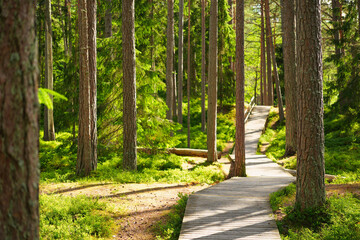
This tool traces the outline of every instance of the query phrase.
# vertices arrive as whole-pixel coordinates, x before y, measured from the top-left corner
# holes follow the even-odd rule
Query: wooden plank
[[[233,178],[195,193],[190,196],[186,209],[180,236],[179,239],[183,240],[192,239],[214,239],[218,240],[227,239],[275,239],[279,240],[280,236],[275,222],[271,215],[272,214],[269,202],[269,194],[285,186],[294,181],[294,178],[279,166],[263,155],[255,155],[258,141],[262,131],[269,111],[269,107],[262,107],[256,106],[246,126],[246,166],[249,177],[243,178]]]

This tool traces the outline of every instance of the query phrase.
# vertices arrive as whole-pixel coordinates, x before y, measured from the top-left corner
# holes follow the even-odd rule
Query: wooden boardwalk
[[[246,126],[246,168],[248,177],[244,178],[232,178],[221,183],[195,193],[190,196],[187,205],[179,239],[183,240],[192,239],[211,239],[215,240],[252,239],[280,239],[280,237],[275,221],[271,215],[272,213],[269,202],[269,194],[287,185],[295,180],[292,176],[275,163],[270,160],[264,155],[256,155],[257,144],[265,124],[269,111],[270,107],[262,106],[256,106]]]

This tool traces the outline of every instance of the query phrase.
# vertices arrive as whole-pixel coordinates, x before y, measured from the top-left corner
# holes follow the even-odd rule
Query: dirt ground
[[[115,220],[117,227],[112,239],[119,239],[123,240],[127,239],[146,240],[155,239],[155,235],[153,225],[160,221],[166,220],[166,215],[179,199],[178,193],[189,194],[208,187],[208,185],[180,184],[127,184],[105,183],[99,183],[83,185],[76,183],[63,183],[61,184],[51,184],[41,187],[40,194],[57,194],[67,196],[85,195],[93,197],[99,197],[100,201],[106,201],[114,206],[118,206],[126,214],[115,216]]]

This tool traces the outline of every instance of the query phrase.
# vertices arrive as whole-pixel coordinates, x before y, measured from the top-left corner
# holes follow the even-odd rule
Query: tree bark
[[[268,97],[267,104],[270,106],[274,105],[273,104],[273,83],[272,78],[271,59],[271,44],[270,42],[272,38],[271,33],[271,26],[269,22],[268,24],[267,18],[266,16],[269,15],[269,0],[264,0],[264,10],[265,14],[266,22],[266,44],[267,64],[267,93]]]
[[[263,103],[264,105],[268,105],[268,90],[267,92],[268,87],[267,82],[266,67],[265,44],[265,35],[264,16],[264,0],[261,0],[261,62],[262,66],[263,84]],[[269,78],[268,81],[270,81]]]
[[[191,140],[190,136],[191,132],[190,113],[190,94],[191,96],[190,87],[191,83],[190,79],[191,71],[191,45],[190,41],[191,39],[191,10],[191,4],[190,0],[188,2],[188,45],[187,70],[187,111],[188,109],[187,118],[187,147],[190,148],[191,146]]]
[[[106,0],[107,2],[107,6],[105,16],[105,35],[104,33],[105,38],[113,37],[112,36],[112,1],[110,0]]]
[[[38,151],[39,129],[38,121],[39,111],[37,90],[38,86],[38,49],[35,34],[35,6],[33,1],[2,1],[0,7],[0,126],[0,194],[1,198],[0,211],[0,235],[2,239],[23,239],[34,240],[39,239],[39,162]]]
[[[202,132],[205,132],[206,126],[206,115],[205,102],[206,82],[206,38],[205,34],[206,34],[205,14],[205,10],[206,0],[201,0],[201,20],[202,28],[201,26],[202,36],[202,43],[201,41],[202,47],[202,51],[201,70],[202,70],[201,75],[201,128]]]
[[[281,123],[284,119],[284,115],[282,97],[278,72],[275,54],[275,44],[273,43],[272,36],[271,24],[270,19],[269,0],[266,0],[265,9],[266,25],[268,30],[267,30],[269,38],[269,42],[271,55],[272,60],[271,61],[273,65],[274,76],[276,85],[276,90],[278,101],[279,116],[279,120]]]
[[[296,23],[297,49],[297,71],[296,69],[298,84],[298,107],[299,115],[298,120],[297,165],[296,194],[296,204],[301,211],[310,208],[318,207],[324,205],[325,201],[325,191],[324,176],[325,172],[324,159],[324,135],[323,112],[322,61],[321,38],[321,0],[307,1],[297,0],[297,12],[296,16],[299,16]]]
[[[332,5],[332,10],[333,14],[332,18],[334,31],[334,37],[335,49],[335,53],[337,60],[340,60],[341,54],[341,50],[339,46],[340,42],[340,23],[341,19],[340,10],[341,6],[339,0],[333,0],[331,1]]]
[[[244,177],[246,176],[245,159],[245,139],[244,106],[244,85],[245,81],[244,62],[244,0],[237,0],[236,3],[236,125],[235,148],[235,153],[234,172],[233,170],[234,176]]]
[[[87,8],[88,0],[79,0],[78,5],[79,37],[79,60],[80,64],[79,69],[80,70],[79,77],[80,75],[79,84],[79,126],[78,141],[77,164],[76,168],[77,170],[77,175],[89,175],[92,170],[92,166],[91,155],[92,152],[91,147],[91,138],[90,125],[91,121],[90,116],[90,78],[89,73],[90,69],[89,65],[88,38],[88,23]]]
[[[136,67],[135,44],[135,17],[134,0],[129,0],[127,1],[122,1],[122,14],[123,54],[123,76],[124,86],[123,93],[124,123],[123,143],[124,147],[123,162],[123,168],[127,170],[137,170],[137,159],[136,142],[137,138],[136,115]]]
[[[91,166],[92,170],[96,170],[97,166],[97,51],[96,32],[97,34],[96,25],[96,19],[97,5],[96,0],[88,0],[87,12],[88,20],[88,34],[89,68],[90,93],[90,124],[91,158]]]
[[[52,42],[52,29],[51,24],[52,26],[51,15],[51,0],[46,0],[45,23],[45,88],[53,90],[53,63]],[[44,110],[44,141],[51,141],[55,140],[55,131],[54,124],[53,109],[48,109],[45,105]],[[53,102],[53,97],[50,95],[50,97]]]
[[[282,0],[282,11],[283,45],[284,67],[285,92],[286,106],[286,135],[285,156],[293,156],[296,152],[297,126],[297,102],[296,79],[296,67],[295,44],[295,7],[294,0]]]
[[[182,126],[183,120],[182,108],[183,104],[183,55],[183,41],[184,43],[183,36],[183,18],[184,0],[179,0],[179,32],[178,53],[178,102],[178,121],[181,126]]]
[[[358,15],[358,26],[359,36],[360,34],[360,0],[357,1]]]
[[[216,139],[217,117],[217,85],[218,69],[217,65],[218,51],[217,41],[218,35],[218,0],[211,0],[210,13],[209,43],[209,53],[208,86],[208,122],[207,133],[208,161],[211,162],[216,162]]]
[[[174,44],[174,0],[169,0],[167,1],[168,5],[168,9],[167,36],[167,52],[166,73],[166,103],[168,108],[167,113],[166,115],[168,120],[173,120],[173,87],[174,89],[173,82],[173,66]]]

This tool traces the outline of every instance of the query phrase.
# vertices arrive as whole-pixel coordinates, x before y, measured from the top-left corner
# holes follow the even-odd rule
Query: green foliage
[[[51,95],[56,99],[61,99],[66,101],[68,100],[65,96],[54,91],[49,89],[43,88],[39,88],[38,91],[38,96],[39,104],[43,104],[50,109],[53,109],[53,105],[51,97]]]
[[[221,170],[221,165],[215,163],[207,166],[200,166],[190,170],[181,169],[185,161],[183,157],[170,154],[160,153],[150,155],[143,153],[138,153],[138,171],[134,172],[124,171],[122,168],[122,156],[112,149],[108,150],[104,149],[100,150],[98,155],[99,161],[97,171],[92,172],[91,176],[84,178],[80,178],[75,175],[76,161],[76,146],[72,145],[72,135],[68,133],[56,133],[56,141],[47,142],[40,140],[40,150],[39,154],[40,158],[41,174],[40,173],[41,182],[56,182],[79,181],[112,181],[122,183],[142,183],[165,182],[171,183],[184,182],[196,182],[209,184],[223,180],[224,176]]]
[[[113,224],[113,219],[105,210],[107,209],[107,205],[94,199],[84,196],[73,197],[53,195],[40,195],[40,233],[41,239],[67,239],[71,240],[94,239],[98,238],[109,237],[111,228]]]
[[[274,212],[282,206],[289,196],[294,195],[296,191],[296,186],[295,184],[291,184],[286,187],[281,189],[278,191],[270,194],[270,203],[271,207]]]
[[[157,240],[177,240],[180,234],[180,233],[182,222],[184,215],[187,202],[189,197],[188,195],[184,195],[180,193],[179,195],[178,195],[180,199],[177,202],[177,203],[171,211],[167,216],[167,219],[165,223],[159,222],[155,227],[156,232],[158,232],[158,233],[156,237]]]
[[[293,199],[295,194],[295,185],[292,184],[286,188],[282,189],[275,193],[271,194],[270,199],[272,205],[273,211],[280,209],[287,215],[281,220],[277,222],[280,231],[283,239],[312,239],[335,240],[341,239],[346,240],[354,240],[360,238],[360,228],[359,224],[360,216],[360,200],[349,194],[341,197],[335,195],[327,199],[326,207],[314,209],[309,209],[303,212],[296,209],[293,205],[289,205],[290,199]]]

